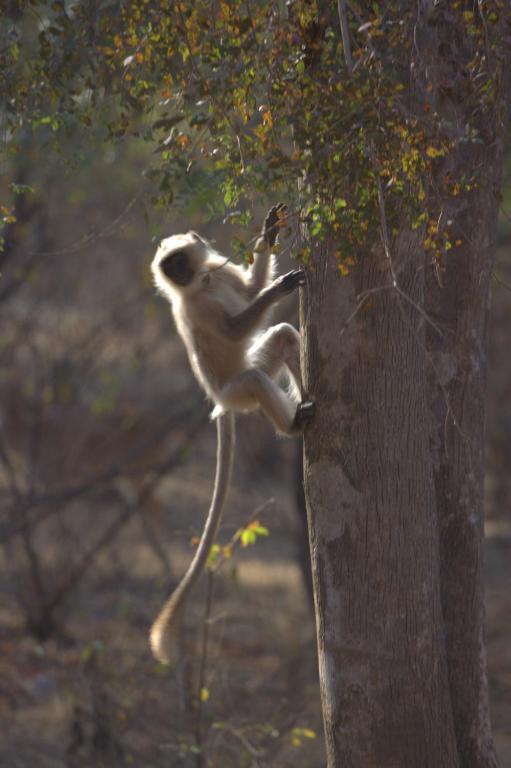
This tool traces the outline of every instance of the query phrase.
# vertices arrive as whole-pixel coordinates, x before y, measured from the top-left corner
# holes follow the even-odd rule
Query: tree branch
[[[349,35],[349,28],[347,16],[347,4],[346,0],[338,0],[338,11],[345,61],[349,75],[352,75],[353,71],[353,64],[351,52],[351,47]]]

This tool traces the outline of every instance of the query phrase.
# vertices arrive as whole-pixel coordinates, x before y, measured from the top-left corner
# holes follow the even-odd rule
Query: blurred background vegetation
[[[166,302],[155,294],[148,267],[160,236],[194,227],[224,250],[237,231],[217,217],[204,226],[199,199],[165,211],[151,208],[152,186],[143,175],[151,156],[142,141],[114,145],[94,137],[73,139],[57,152],[30,135],[22,152],[3,166],[1,199],[11,198],[16,220],[5,224],[0,289],[0,490],[2,535],[0,633],[2,676],[0,708],[4,738],[0,744],[0,764],[13,766],[94,765],[196,765],[196,740],[205,741],[214,765],[271,765],[321,764],[321,727],[312,608],[308,579],[306,532],[299,481],[300,442],[277,440],[264,420],[255,416],[241,420],[235,476],[221,537],[225,544],[239,529],[259,520],[271,533],[248,547],[237,545],[214,580],[213,617],[204,672],[204,601],[199,592],[182,648],[185,673],[157,666],[149,653],[147,633],[152,619],[189,561],[208,506],[214,469],[215,431],[208,420],[208,406],[193,377]],[[279,312],[297,322],[296,305],[291,301]],[[199,714],[195,702],[199,683],[204,700]]]

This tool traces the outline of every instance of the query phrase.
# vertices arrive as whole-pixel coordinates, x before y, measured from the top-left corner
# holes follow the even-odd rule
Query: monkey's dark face
[[[177,285],[183,287],[189,285],[194,278],[195,272],[189,256],[185,250],[179,250],[170,254],[162,259],[159,266],[163,274],[171,281]]]

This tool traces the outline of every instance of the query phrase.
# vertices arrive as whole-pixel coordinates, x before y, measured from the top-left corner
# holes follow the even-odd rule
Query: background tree
[[[133,2],[122,4],[11,3],[4,24],[10,40],[3,50],[7,151],[20,152],[22,130],[45,131],[51,144],[82,126],[100,125],[110,140],[135,135],[147,140],[156,153],[146,174],[155,206],[192,201],[203,219],[226,214],[239,231],[232,244],[235,255],[249,259],[253,204],[269,191],[290,201],[296,254],[309,266],[308,294],[302,308],[308,388],[318,402],[318,417],[305,438],[305,473],[314,570],[323,707],[330,764],[385,765],[491,766],[495,763],[489,727],[482,622],[481,564],[485,330],[508,86],[510,10],[504,1],[439,3],[375,2],[370,9],[304,0],[285,4],[206,2]],[[16,217],[8,200],[3,211],[8,225]]]

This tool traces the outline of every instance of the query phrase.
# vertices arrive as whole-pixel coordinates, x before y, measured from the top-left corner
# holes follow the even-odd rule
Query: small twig
[[[131,518],[135,512],[135,508],[130,507],[126,507],[119,516],[109,525],[96,542],[95,542],[58,587],[46,603],[46,607],[50,612],[54,611],[66,596],[75,586],[81,579],[96,559],[102,550],[114,541],[124,526]]]
[[[256,748],[248,739],[241,729],[236,728],[227,723],[226,728],[227,732],[241,743],[243,747],[247,750],[254,759],[257,765],[259,765],[256,759],[265,757],[265,751]]]
[[[401,298],[402,298],[413,308],[418,312],[421,316],[440,337],[444,337],[444,330],[429,316],[427,312],[404,291],[397,285],[394,288]]]
[[[503,280],[498,275],[495,271],[491,271],[491,275],[499,285],[500,285],[508,291],[511,292],[511,286]]]
[[[84,248],[100,240],[114,235],[119,228],[122,221],[141,198],[141,194],[136,194],[117,217],[98,232],[85,235],[81,238],[68,246],[52,251],[36,251],[28,254],[29,257],[52,257],[71,254],[78,252]]]
[[[346,0],[338,0],[338,13],[345,60],[347,69],[350,76],[353,74],[353,64],[351,52],[351,47],[349,35],[349,28],[347,14],[347,4]]]
[[[444,399],[446,411],[444,425],[444,443],[447,456],[448,449],[447,440],[448,421],[450,417],[455,428],[459,433],[464,443],[468,443],[468,437],[463,431],[454,412],[451,402],[447,386],[442,383],[441,376],[434,361],[433,356],[419,336],[416,327],[415,329],[409,320],[400,305],[401,314],[404,322],[414,336],[416,341],[423,350],[427,364],[431,367],[435,375],[436,381],[442,393]],[[470,460],[470,451],[468,453]]]
[[[232,549],[241,537],[244,529],[248,526],[262,514],[266,511],[266,509],[275,504],[275,499],[271,497],[257,507],[255,511],[251,514],[243,527],[237,529],[229,541],[225,545],[227,549]],[[218,572],[220,569],[229,558],[222,555],[214,565],[209,570],[214,573]]]
[[[207,591],[205,612],[203,621],[202,632],[201,654],[199,672],[197,699],[196,734],[197,757],[196,762],[197,768],[203,768],[204,763],[203,756],[203,705],[203,692],[205,688],[208,654],[209,629],[213,598],[214,573],[210,568],[207,572]]]
[[[380,217],[380,223],[382,240],[384,248],[384,252],[388,263],[392,281],[394,288],[398,288],[397,278],[391,255],[390,246],[390,241],[388,231],[383,191],[381,180],[376,163],[374,144],[371,144],[370,153],[376,180],[377,192]]]
[[[383,189],[377,166],[374,144],[371,143],[370,150],[370,155],[373,165],[376,180],[378,201],[380,216],[381,233],[385,256],[387,261],[392,282],[392,286],[397,293],[402,298],[415,309],[432,328],[443,338],[443,332],[439,325],[434,322],[419,304],[412,299],[399,285],[397,280],[397,276],[392,258],[388,230]]]
[[[368,48],[371,56],[375,56],[376,54],[369,30],[370,24],[365,24],[363,18],[361,17],[353,3],[349,3],[349,9],[356,19],[360,27],[358,30],[358,32],[364,31],[366,35]]]
[[[349,316],[343,325],[339,333],[339,338],[343,335],[355,317],[361,310],[372,295],[379,293],[383,291],[392,289],[394,286],[387,285],[378,287],[370,289],[366,289],[356,296],[358,302],[357,305],[353,311]]]
[[[503,215],[508,221],[511,221],[511,214],[502,204],[500,207],[500,211]]]
[[[19,508],[33,509],[39,506],[46,506],[44,510],[30,520],[29,526],[34,528],[56,512],[59,505],[67,503],[94,490],[100,485],[106,485],[120,476],[127,473],[129,465],[142,457],[150,448],[161,440],[174,428],[184,421],[179,414],[172,414],[171,418],[147,440],[141,441],[134,448],[129,450],[119,461],[112,463],[107,470],[74,486],[54,491],[43,493],[39,496],[19,497],[17,501]],[[194,413],[198,408],[198,403],[194,402],[184,417],[193,419],[187,432],[185,440],[170,457],[150,467],[129,471],[130,476],[150,471],[157,472],[166,468],[170,468],[179,461],[179,453],[186,441],[192,439],[205,422],[206,418],[204,412],[200,408],[198,417],[194,418]],[[22,533],[27,524],[22,521],[20,524],[0,526],[0,534],[5,541]]]
[[[488,26],[484,12],[482,0],[477,0],[477,5],[483,28],[484,32],[485,42],[487,61],[489,62],[492,57],[492,49],[490,43],[490,38],[488,28]]]
[[[9,491],[15,498],[18,503],[22,497],[22,494],[19,488],[15,470],[9,454],[9,449],[6,441],[3,440],[2,433],[3,429],[0,423],[0,462],[4,465],[9,481]]]

